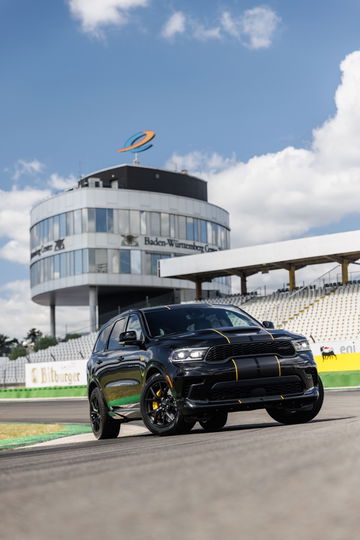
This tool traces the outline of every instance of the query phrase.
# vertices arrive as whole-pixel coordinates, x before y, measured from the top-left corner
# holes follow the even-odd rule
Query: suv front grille
[[[259,341],[222,345],[218,345],[211,347],[206,356],[204,361],[211,362],[223,362],[231,358],[245,356],[249,357],[252,356],[276,355],[282,357],[294,356],[295,350],[292,344],[289,340],[274,340],[272,341]]]
[[[286,396],[303,393],[304,386],[300,378],[296,376],[279,377],[251,379],[243,381],[223,383],[216,383],[212,388],[210,398],[213,400],[228,400],[255,397],[278,396]]]

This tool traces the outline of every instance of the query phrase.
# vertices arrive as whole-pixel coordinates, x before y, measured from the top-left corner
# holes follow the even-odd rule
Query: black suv
[[[87,367],[91,426],[97,439],[117,437],[122,422],[141,419],[152,433],[163,435],[189,432],[197,421],[208,432],[224,427],[229,412],[265,408],[272,418],[284,424],[302,423],[312,420],[321,409],[324,392],[308,342],[304,337],[281,330],[275,330],[270,322],[260,323],[238,307],[227,305],[211,305],[202,303],[165,306],[128,311],[107,322],[100,331]]]

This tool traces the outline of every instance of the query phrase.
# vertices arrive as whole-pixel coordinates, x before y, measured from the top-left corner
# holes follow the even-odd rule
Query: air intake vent
[[[233,357],[239,357],[243,356],[247,357],[276,355],[280,357],[287,357],[294,356],[295,352],[294,348],[291,342],[287,340],[276,340],[272,341],[266,341],[248,342],[225,345],[218,345],[211,348],[208,352],[205,359],[208,362],[223,362]]]

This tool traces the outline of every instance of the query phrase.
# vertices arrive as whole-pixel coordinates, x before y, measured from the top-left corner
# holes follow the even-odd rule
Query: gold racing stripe
[[[273,335],[269,332],[263,328],[263,329],[272,339],[273,341],[275,339]]]
[[[279,376],[281,376],[281,366],[279,358],[276,356],[275,357],[277,361],[278,365]]]
[[[231,343],[230,339],[219,331],[215,329],[211,328],[210,330],[211,330],[217,333],[226,339],[229,344]]]
[[[238,368],[234,359],[232,359],[233,364],[234,364],[236,376],[236,381],[240,380],[239,379],[238,374]]]
[[[167,309],[170,310],[172,309],[170,307],[166,305],[167,306],[163,306]]]

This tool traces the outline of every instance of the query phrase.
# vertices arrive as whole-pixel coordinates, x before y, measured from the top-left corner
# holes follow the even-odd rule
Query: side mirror
[[[262,324],[264,328],[270,329],[274,329],[275,327],[273,322],[269,321],[263,321]]]
[[[129,331],[120,333],[119,340],[120,343],[127,344],[134,344],[138,343],[136,332],[132,330]]]

